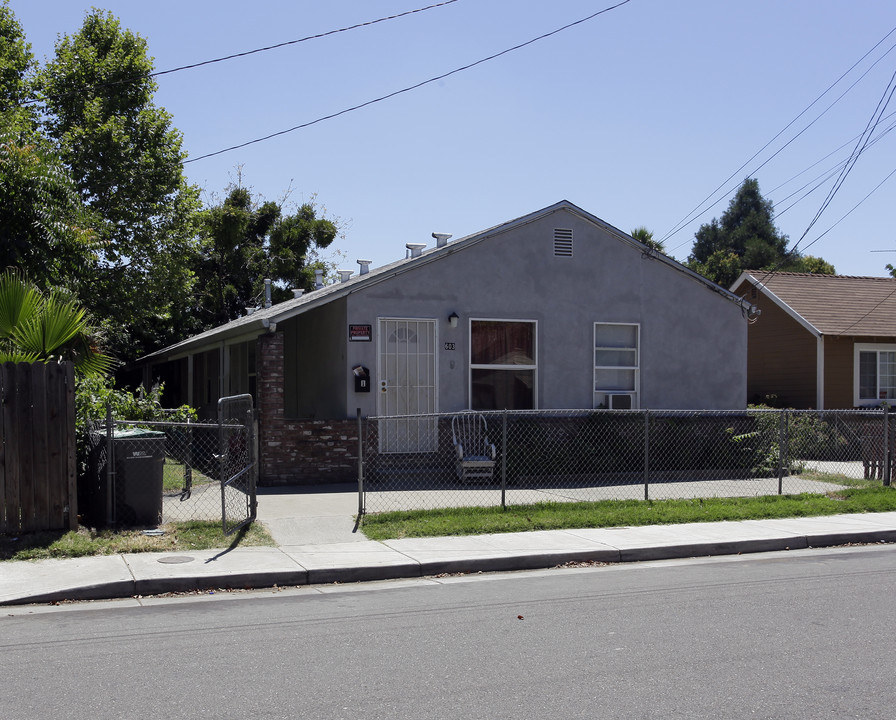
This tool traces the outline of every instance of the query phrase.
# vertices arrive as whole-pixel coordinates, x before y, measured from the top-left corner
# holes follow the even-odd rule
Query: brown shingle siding
[[[815,338],[803,327],[769,299],[760,293],[758,298],[752,301],[761,309],[761,316],[749,327],[748,342],[748,401],[761,403],[767,395],[776,395],[779,403],[795,407],[808,407],[815,404],[816,392],[815,362],[816,356]]]
[[[825,386],[825,408],[842,409],[848,409],[854,407],[853,388],[853,361],[854,347],[853,338],[833,337],[825,339],[825,366],[824,370]]]

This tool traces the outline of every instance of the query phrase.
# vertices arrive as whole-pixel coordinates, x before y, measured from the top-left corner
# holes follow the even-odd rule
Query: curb
[[[212,575],[120,580],[37,594],[8,601],[0,601],[1,606],[128,598],[182,592],[255,589],[420,578],[445,574],[464,574],[545,569],[575,562],[588,562],[612,564],[703,557],[708,557],[830,547],[852,544],[896,543],[896,528],[864,531],[823,533],[717,542],[694,543],[622,549],[567,550],[554,552],[510,554],[499,557],[465,558],[450,560],[418,561],[408,558],[408,562],[389,565],[353,566],[312,570],[304,569],[226,573]]]

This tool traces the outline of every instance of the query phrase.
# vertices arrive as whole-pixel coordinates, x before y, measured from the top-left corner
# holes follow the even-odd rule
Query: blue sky
[[[804,234],[833,184],[832,178],[807,195],[818,179],[847,158],[875,112],[896,68],[896,31],[786,131],[772,139],[896,27],[896,5],[888,0],[631,0],[627,4],[529,46],[399,96],[276,138],[186,165],[187,174],[208,200],[221,195],[240,167],[244,183],[268,199],[278,199],[290,187],[295,202],[312,198],[343,224],[344,234],[335,244],[338,266],[356,269],[355,258],[373,259],[375,267],[405,256],[405,242],[432,242],[434,230],[464,236],[566,199],[624,231],[646,225],[678,260],[686,259],[699,225],[721,215],[743,177],[757,177],[763,194],[775,203],[777,226],[795,242]],[[597,12],[619,0],[459,0],[443,7],[324,38],[160,77],[156,102],[169,111],[193,158],[326,116],[467,65]],[[157,71],[312,35],[425,6],[436,0],[232,1],[96,0],[147,39]],[[840,274],[886,276],[885,264],[896,263],[896,175],[895,133],[880,133],[896,121],[894,100],[877,127],[881,139],[866,149],[800,247],[833,263]],[[89,5],[78,0],[12,0],[11,4],[39,61],[51,56],[57,35],[76,32]]]

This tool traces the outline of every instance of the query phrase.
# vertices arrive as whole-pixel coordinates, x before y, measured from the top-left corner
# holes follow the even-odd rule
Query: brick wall
[[[259,453],[260,459],[259,484],[265,486],[294,485],[347,482],[357,480],[358,427],[357,420],[311,420],[286,418],[284,410],[284,338],[281,332],[260,336],[257,348],[257,384],[259,419]]]

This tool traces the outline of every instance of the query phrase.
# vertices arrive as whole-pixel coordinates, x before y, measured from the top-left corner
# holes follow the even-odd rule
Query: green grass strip
[[[482,507],[405,511],[364,515],[361,528],[367,537],[376,540],[416,537],[450,536],[560,529],[593,528],[778,518],[820,516],[847,513],[885,512],[896,510],[896,487],[877,486],[837,490],[826,495],[810,494],[732,498],[681,499],[648,501],[636,500],[563,503],[555,502],[510,506],[505,510],[499,507]]]
[[[0,535],[0,560],[32,560],[56,558],[74,558],[88,556],[128,553],[177,551],[184,552],[242,546],[270,546],[276,544],[262,524],[254,523],[232,535],[224,535],[220,522],[202,521],[177,522],[159,526],[164,534],[160,536],[146,536],[142,530],[126,529],[108,529],[98,530],[82,527],[76,531],[62,532],[40,532],[23,534],[18,536]]]

